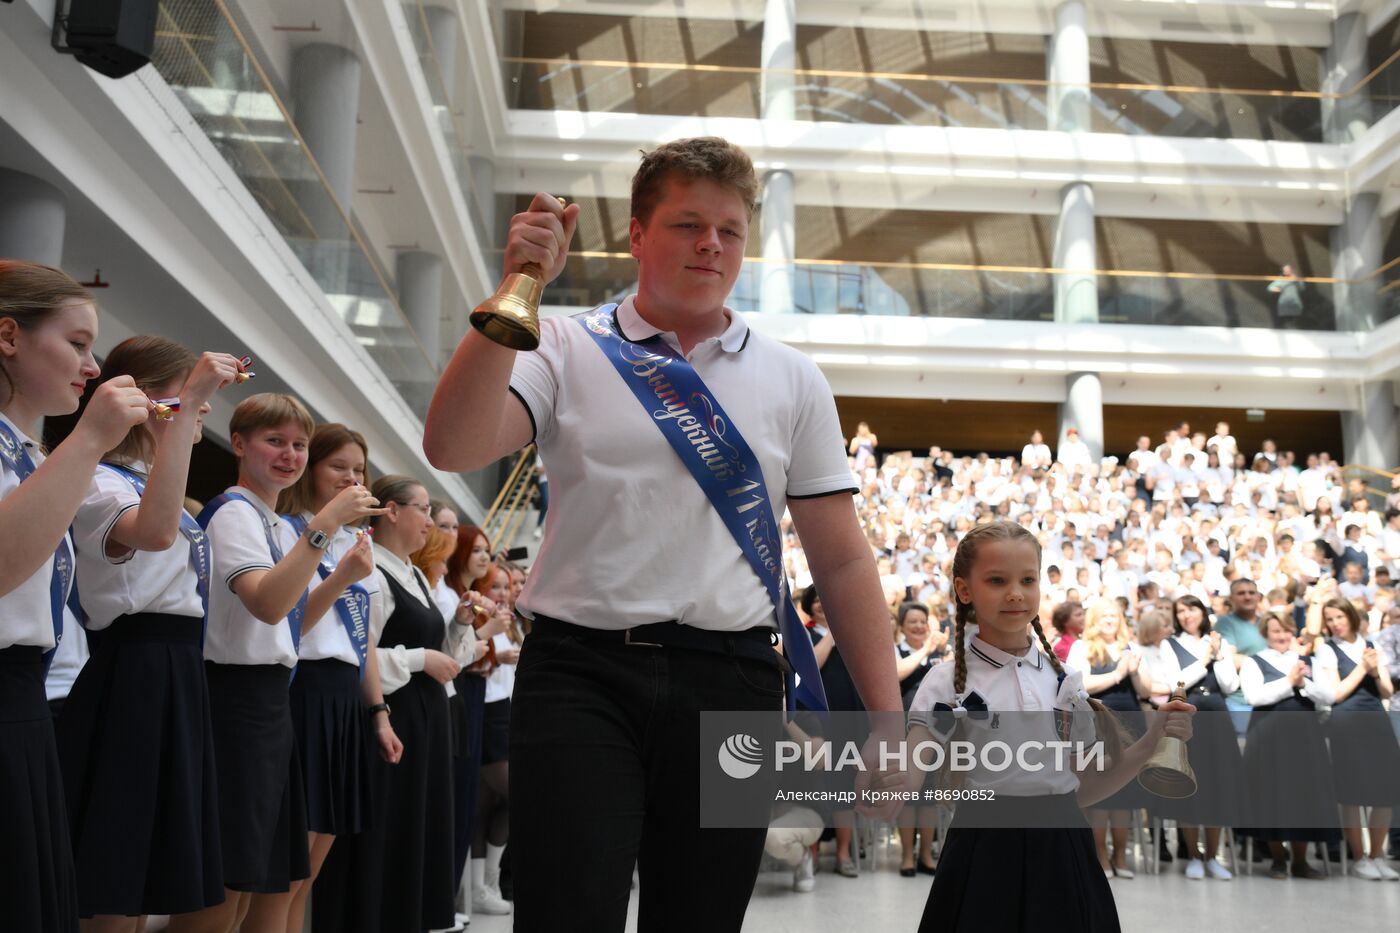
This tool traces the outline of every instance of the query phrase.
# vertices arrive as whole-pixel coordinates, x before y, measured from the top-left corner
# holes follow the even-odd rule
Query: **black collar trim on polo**
[[[1002,663],[992,658],[977,647],[975,643],[969,641],[968,649],[988,664],[999,669],[1004,666]]]

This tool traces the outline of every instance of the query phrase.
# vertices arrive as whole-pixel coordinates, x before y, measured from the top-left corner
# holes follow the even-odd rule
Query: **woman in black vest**
[[[1334,598],[1323,604],[1323,620],[1331,636],[1314,650],[1317,677],[1334,691],[1333,711],[1327,725],[1336,798],[1342,808],[1343,826],[1353,859],[1352,874],[1367,880],[1400,880],[1400,875],[1387,865],[1382,854],[1394,804],[1400,801],[1400,749],[1381,700],[1392,697],[1394,690],[1387,667],[1371,641],[1361,636],[1363,620],[1359,611],[1347,600]],[[1369,826],[1370,856],[1363,847],[1360,812],[1362,806],[1371,808]]]
[[[1193,735],[1188,744],[1190,761],[1199,787],[1195,795],[1179,799],[1162,799],[1158,805],[1161,815],[1176,820],[1189,860],[1185,872],[1188,879],[1200,880],[1208,874],[1217,880],[1230,880],[1232,874],[1216,860],[1223,827],[1239,825],[1246,798],[1241,754],[1224,697],[1238,689],[1239,680],[1233,647],[1213,631],[1209,610],[1197,597],[1188,595],[1178,598],[1172,605],[1173,636],[1166,641],[1159,675],[1166,682],[1154,685],[1153,694],[1170,693],[1181,683],[1186,687],[1187,699],[1199,711],[1193,721]],[[1205,829],[1205,851],[1198,847],[1201,826]]]
[[[1313,679],[1309,664],[1297,649],[1294,627],[1274,612],[1260,616],[1259,629],[1269,646],[1244,662],[1239,671],[1245,699],[1253,707],[1248,726],[1244,759],[1252,820],[1257,827],[1249,832],[1257,839],[1268,842],[1273,860],[1269,876],[1285,880],[1290,874],[1283,843],[1288,839],[1292,849],[1291,873],[1295,878],[1318,879],[1325,875],[1308,864],[1306,853],[1307,842],[1332,840],[1336,835],[1336,800],[1323,730],[1315,715],[1316,703],[1331,704],[1335,695],[1328,686]]]
[[[365,836],[383,861],[378,877],[358,880],[381,887],[383,928],[410,930],[443,929],[455,926],[453,860],[453,803],[450,729],[446,686],[460,670],[462,662],[474,660],[476,639],[471,624],[444,626],[425,577],[411,562],[410,554],[422,547],[432,526],[427,490],[412,478],[391,475],[378,479],[372,489],[388,512],[373,521],[379,608],[372,615],[384,621],[377,640],[379,647],[407,657],[407,670],[400,671],[395,664],[381,665],[381,678],[392,727],[403,743],[403,755],[397,766],[377,765],[386,784],[382,813]]]
[[[895,646],[897,656],[896,672],[899,677],[904,707],[907,712],[923,680],[934,665],[945,659],[949,636],[945,629],[932,627],[928,607],[918,602],[905,602],[899,607],[897,619],[898,639]],[[903,854],[900,874],[904,877],[914,877],[919,873],[933,875],[935,870],[931,847],[936,833],[937,812],[935,807],[908,807],[901,813],[899,830]],[[916,828],[919,836],[917,859],[914,845]]]

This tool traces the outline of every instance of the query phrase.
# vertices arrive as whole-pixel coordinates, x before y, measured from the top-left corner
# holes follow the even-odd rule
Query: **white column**
[[[1083,0],[1069,0],[1054,9],[1054,31],[1047,45],[1047,78],[1051,85],[1047,88],[1048,129],[1069,132],[1087,132],[1090,128],[1089,86],[1090,64],[1086,6]]]
[[[439,6],[425,6],[424,13],[427,23],[428,33],[444,86],[448,103],[452,102],[455,97],[457,76],[457,56],[458,52],[457,19],[453,10]]]
[[[794,176],[790,171],[776,170],[765,174],[760,220],[761,230],[761,282],[760,311],[776,313],[794,313],[795,207]]]
[[[354,188],[355,152],[361,65],[354,53],[342,47],[325,43],[314,43],[297,48],[293,55],[291,86],[296,126],[325,178],[330,190],[348,216],[351,210]],[[303,207],[321,239],[343,239],[349,236],[343,221],[326,199],[312,196],[304,199]]]
[[[762,118],[777,120],[791,120],[795,118],[794,89],[797,77],[791,72],[796,66],[796,27],[795,0],[765,0],[764,24],[761,48],[761,86]]]
[[[411,250],[398,253],[396,265],[396,274],[399,302],[410,324],[424,348],[431,366],[431,372],[425,374],[425,379],[433,379],[440,364],[441,348],[440,332],[443,295],[443,262],[437,255],[424,251]]]
[[[1349,94],[1368,73],[1367,50],[1368,33],[1365,13],[1347,11],[1332,21],[1332,41],[1323,58],[1322,92],[1329,94],[1346,95],[1335,98],[1323,98],[1321,102],[1325,142],[1341,144],[1355,142],[1365,133],[1371,122],[1371,111],[1368,91],[1364,88]]]
[[[1098,373],[1071,373],[1067,378],[1067,396],[1060,408],[1059,445],[1064,445],[1068,428],[1073,427],[1078,430],[1080,439],[1088,447],[1093,463],[1099,462],[1104,454],[1103,401],[1101,380]]]
[[[760,221],[761,255],[765,261],[761,267],[760,308],[764,312],[787,313],[794,311],[795,207],[794,177],[790,171],[778,169],[765,175]],[[796,66],[796,25],[795,0],[765,0],[764,23],[761,50],[761,95],[762,117],[766,120],[795,120],[795,75],[791,72]]]
[[[17,259],[56,267],[61,266],[66,218],[66,198],[62,191],[42,179],[5,168],[0,168],[0,258]]]
[[[1370,277],[1382,264],[1383,244],[1381,234],[1379,193],[1363,192],[1353,195],[1348,203],[1343,222],[1332,229],[1330,236],[1332,252],[1333,277],[1340,280],[1332,287],[1338,330],[1366,332],[1375,328],[1379,309],[1379,277]]]
[[[1077,182],[1062,187],[1052,262],[1056,269],[1066,270],[1055,274],[1054,293],[1055,321],[1065,323],[1096,323],[1099,319],[1096,271],[1097,254],[1096,248],[1094,191],[1089,183]]]
[[[1400,463],[1400,414],[1397,410],[1394,384],[1388,381],[1365,383],[1361,388],[1359,410],[1343,412],[1343,431],[1346,462],[1364,465],[1383,470],[1394,470]]]

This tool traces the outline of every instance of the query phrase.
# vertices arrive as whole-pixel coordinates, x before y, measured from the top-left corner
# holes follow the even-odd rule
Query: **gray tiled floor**
[[[1379,883],[1335,876],[1321,882],[1275,881],[1258,873],[1229,882],[1192,882],[1181,876],[1179,866],[1166,866],[1163,875],[1112,881],[1123,930],[1127,933],[1188,933],[1192,931],[1308,933],[1350,926],[1367,930],[1396,929],[1400,913],[1400,882]],[[747,933],[813,933],[819,931],[875,930],[914,933],[932,880],[928,878],[903,879],[896,873],[897,848],[880,869],[850,880],[825,871],[817,875],[817,891],[802,896],[791,891],[791,874],[775,872],[760,874],[744,928]],[[506,933],[511,927],[507,917],[476,917],[469,928],[470,933]],[[634,896],[628,930],[635,931],[636,900]]]

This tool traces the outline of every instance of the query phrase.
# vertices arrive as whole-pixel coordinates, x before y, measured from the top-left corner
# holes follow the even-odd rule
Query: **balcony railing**
[[[1072,89],[1045,80],[823,69],[768,70],[742,66],[507,56],[502,58],[513,108],[659,115],[757,118],[763,114],[762,86],[765,76],[776,76],[792,86],[794,118],[801,120],[863,124],[1046,130],[1050,123],[1050,94]],[[1322,142],[1326,112],[1339,107],[1368,124],[1383,117],[1400,102],[1400,55],[1399,51],[1344,94],[1285,89],[1210,88],[1163,84],[1088,82],[1090,131],[1142,135]]]
[[[848,262],[803,259],[789,265],[748,258],[727,304],[739,311],[826,314],[857,314],[1053,322],[1057,279],[1066,287],[1090,282],[1097,295],[1101,323],[1271,328],[1330,331],[1339,329],[1333,294],[1339,285],[1377,289],[1380,308],[1375,324],[1400,315],[1400,258],[1353,283],[1325,277],[1303,277],[1303,310],[1299,317],[1280,317],[1275,294],[1268,289],[1278,276],[1111,270],[1067,270],[1039,267],[897,262]],[[576,252],[571,254],[562,275],[546,290],[546,304],[585,307],[618,300],[636,289],[636,261],[626,252]],[[773,295],[790,294],[791,300],[778,307]],[[776,275],[785,280],[776,291],[768,280]]]
[[[290,246],[357,339],[422,418],[437,372],[406,318],[384,272],[343,205],[334,194],[281,99],[221,0],[162,0],[152,64],[172,89]]]

